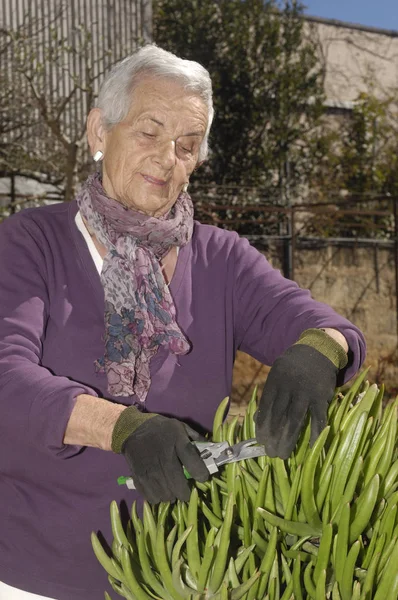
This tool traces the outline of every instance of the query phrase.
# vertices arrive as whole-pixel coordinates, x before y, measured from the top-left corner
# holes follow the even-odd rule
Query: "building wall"
[[[104,74],[117,62],[133,51],[141,44],[152,39],[152,0],[0,0],[0,26],[3,31],[26,36],[25,50],[34,52],[34,58],[28,59],[26,72],[31,72],[38,94],[44,91],[50,106],[56,106],[56,102],[62,102],[73,90],[73,97],[64,113],[61,125],[66,127],[72,139],[80,135],[90,106],[86,106],[89,98],[95,97]],[[15,44],[9,46],[8,53],[2,56],[1,70],[9,76],[17,66],[15,54],[18,50]],[[21,84],[28,90],[29,86],[25,78],[20,78]],[[37,131],[35,137],[39,140],[41,131]],[[40,64],[40,75],[37,69]]]
[[[61,199],[67,189],[70,198],[77,183],[86,177],[92,163],[85,134],[87,114],[94,103],[103,78],[113,65],[131,53],[139,46],[152,39],[152,0],[0,0],[0,35],[1,39],[0,82],[0,102],[2,106],[2,121],[1,125],[2,147],[0,189],[0,216],[9,213],[7,206],[12,202],[17,203],[16,194],[44,196],[49,193]],[[22,176],[11,179],[14,173]]]
[[[371,78],[375,83],[375,92],[381,95],[385,92],[398,87],[398,32],[354,25],[338,21],[308,17],[306,21],[307,30],[313,39],[318,39],[321,48],[320,59],[326,68],[325,87],[327,99],[332,103],[352,103],[361,91],[369,91],[367,81]]]

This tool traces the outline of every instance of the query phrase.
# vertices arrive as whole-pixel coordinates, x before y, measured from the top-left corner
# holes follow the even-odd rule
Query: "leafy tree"
[[[179,55],[202,63],[210,72],[214,88],[214,99],[216,114],[211,137],[212,156],[205,168],[199,171],[200,181],[249,186],[261,186],[269,196],[285,201],[290,193],[294,197],[313,168],[312,158],[318,123],[323,112],[323,95],[322,72],[315,42],[304,34],[302,6],[294,0],[287,0],[283,3],[271,0],[154,0],[154,39],[161,46]]]
[[[397,131],[394,125],[394,118],[391,112],[392,98],[377,99],[371,90],[367,93],[361,93],[357,100],[351,117],[342,131],[342,137],[341,158],[339,172],[340,185],[355,194],[379,194],[390,193],[398,182],[398,179],[391,176],[397,172],[394,163],[394,153],[396,162]]]
[[[398,129],[396,125],[396,94],[392,91],[382,97],[376,94],[375,87],[372,81],[367,81],[368,92],[361,92],[356,99],[352,112],[339,126],[330,129],[328,149],[312,178],[312,195],[319,200],[344,202],[342,208],[350,209],[383,210],[387,211],[391,209],[389,198],[398,196]],[[324,235],[351,237],[389,237],[394,234],[392,217],[380,215],[345,215],[339,211],[334,214],[329,225],[319,217],[318,224]]]
[[[343,191],[347,194],[358,196],[398,195],[398,129],[396,123],[397,110],[396,101],[396,92],[392,90],[383,96],[377,95],[373,81],[366,81],[368,91],[359,93],[351,113],[338,127],[331,130],[329,136],[329,143],[325,157],[323,167],[319,168],[313,179],[318,194],[321,187],[328,189],[330,196]]]

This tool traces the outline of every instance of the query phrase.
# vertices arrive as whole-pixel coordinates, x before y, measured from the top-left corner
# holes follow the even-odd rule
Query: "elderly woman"
[[[59,600],[99,600],[109,584],[91,549],[90,532],[98,530],[111,541],[109,506],[111,499],[130,507],[133,500],[155,502],[189,498],[189,488],[182,465],[200,482],[208,477],[207,469],[191,441],[210,429],[217,405],[230,391],[235,352],[239,348],[272,367],[260,404],[257,419],[258,439],[272,456],[287,457],[293,448],[308,410],[312,416],[313,440],[325,423],[327,405],[336,386],[354,375],[364,360],[365,346],[362,334],[349,322],[272,268],[265,257],[234,233],[194,222],[192,202],[186,190],[192,173],[206,157],[209,132],[213,116],[211,81],[204,67],[149,45],[124,60],[110,73],[100,92],[97,106],[88,114],[88,140],[94,160],[101,164],[101,171],[87,179],[75,201],[21,212],[1,224],[0,249],[0,434],[0,582],[0,600],[44,597]],[[138,491],[116,486],[116,478],[130,469]]]

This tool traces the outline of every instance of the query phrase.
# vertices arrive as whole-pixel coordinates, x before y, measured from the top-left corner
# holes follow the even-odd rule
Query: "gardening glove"
[[[121,413],[115,425],[112,436],[112,451],[123,454],[130,469],[136,489],[143,497],[151,503],[166,502],[173,502],[177,499],[188,501],[190,496],[190,488],[183,472],[183,465],[194,479],[203,482],[207,480],[209,472],[197,449],[191,441],[202,440],[202,436],[181,421],[152,413],[144,413],[132,405]]]
[[[267,378],[256,415],[256,435],[258,442],[264,445],[268,456],[287,459],[294,448],[308,412],[311,417],[311,445],[315,440],[327,423],[327,408],[334,395],[339,371],[347,365],[348,360],[347,355],[341,345],[321,329],[308,329],[302,333],[298,341],[275,360]]]

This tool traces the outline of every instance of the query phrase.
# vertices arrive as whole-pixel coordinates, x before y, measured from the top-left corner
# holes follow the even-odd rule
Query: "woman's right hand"
[[[128,464],[137,490],[145,499],[154,504],[160,502],[173,502],[177,499],[188,502],[190,495],[190,488],[183,471],[183,465],[194,479],[204,483],[208,478],[209,472],[197,449],[191,441],[197,441],[202,439],[198,433],[182,422],[176,419],[150,413],[143,413],[133,406],[122,412],[115,426],[112,442],[112,449],[123,454]]]

